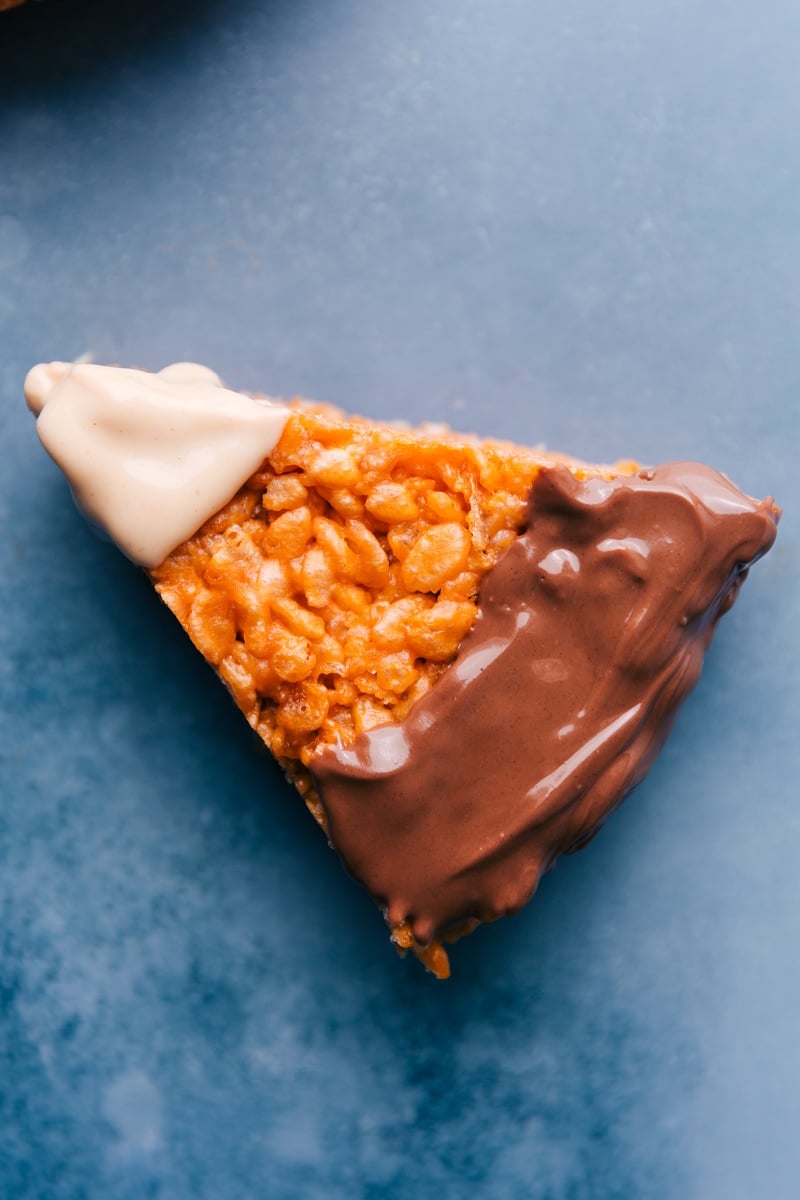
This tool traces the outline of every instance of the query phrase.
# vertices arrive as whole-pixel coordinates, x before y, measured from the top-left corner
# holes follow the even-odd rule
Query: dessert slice
[[[774,541],[778,512],[771,500],[756,503],[708,467],[688,463],[637,471],[632,463],[603,468],[503,443],[457,435],[440,426],[380,425],[300,401],[284,407],[226,391],[211,372],[182,363],[156,375],[92,365],[34,367],[25,385],[43,443],[69,477],[80,507],[149,572],[159,594],[227,685],[249,723],[273,752],[352,873],[383,908],[396,946],[412,950],[440,977],[449,970],[443,942],[523,905],[559,854],[580,848],[643,776],[666,737],[679,705],[696,681],[717,619],[729,607],[748,568]]]

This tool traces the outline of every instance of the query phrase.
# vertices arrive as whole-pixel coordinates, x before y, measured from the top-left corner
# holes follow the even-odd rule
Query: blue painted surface
[[[0,19],[0,1145],[0,1193],[4,1198],[216,1200],[479,1196],[553,1200],[794,1200],[800,1176],[798,699],[800,196],[800,11],[793,0],[662,1],[462,0],[103,2],[49,0]],[[153,368],[180,357],[209,361],[232,385],[304,392],[377,416],[429,417],[599,457],[701,457],[787,507],[779,541],[722,625],[703,679],[651,777],[587,852],[562,864],[522,915],[476,934],[454,951],[454,980],[442,986],[390,952],[379,915],[344,873],[227,698],[138,573],[83,526],[21,403],[21,378],[34,360],[83,354]]]

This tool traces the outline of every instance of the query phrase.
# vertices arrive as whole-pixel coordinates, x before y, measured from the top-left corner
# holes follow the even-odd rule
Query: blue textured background
[[[46,1],[0,19],[0,1195],[15,1200],[199,1200],[507,1197],[511,1200],[795,1200],[800,1186],[800,819],[798,815],[798,457],[800,453],[800,10],[794,0],[436,0]],[[522,915],[476,934],[454,951],[454,980],[443,986],[391,953],[378,913],[348,878],[220,688],[136,571],[83,526],[21,403],[21,379],[33,361],[86,353],[154,369],[181,357],[210,362],[232,385],[314,395],[377,416],[429,417],[603,458],[703,457],[758,495],[773,490],[787,510],[776,549],[757,570],[720,630],[703,679],[651,777],[587,852],[562,864]]]

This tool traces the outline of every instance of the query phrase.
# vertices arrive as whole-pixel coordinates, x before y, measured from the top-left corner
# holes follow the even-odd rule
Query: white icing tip
[[[271,453],[281,436],[290,411],[284,407],[227,390],[213,370],[190,363],[177,363],[156,374],[130,369],[83,363],[53,363],[36,365],[25,378],[25,399],[37,418],[37,432],[46,450],[66,474],[79,509],[107,534],[129,558],[148,569],[156,566],[230,500]]]

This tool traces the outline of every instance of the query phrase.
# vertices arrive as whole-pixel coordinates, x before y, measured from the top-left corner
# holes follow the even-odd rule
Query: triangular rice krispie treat
[[[779,514],[771,500],[756,503],[706,466],[682,463],[640,472],[630,463],[607,469],[503,443],[457,435],[440,426],[380,425],[303,402],[278,406],[226,391],[211,372],[182,363],[156,376],[113,368],[53,364],[33,369],[25,386],[44,444],[69,477],[79,505],[149,572],[157,590],[297,787],[349,870],[383,907],[396,945],[413,951],[440,977],[450,970],[442,943],[524,904],[559,854],[582,847],[645,773],[666,737],[680,703],[696,681],[718,616],[729,608],[750,564],[770,548]]]

